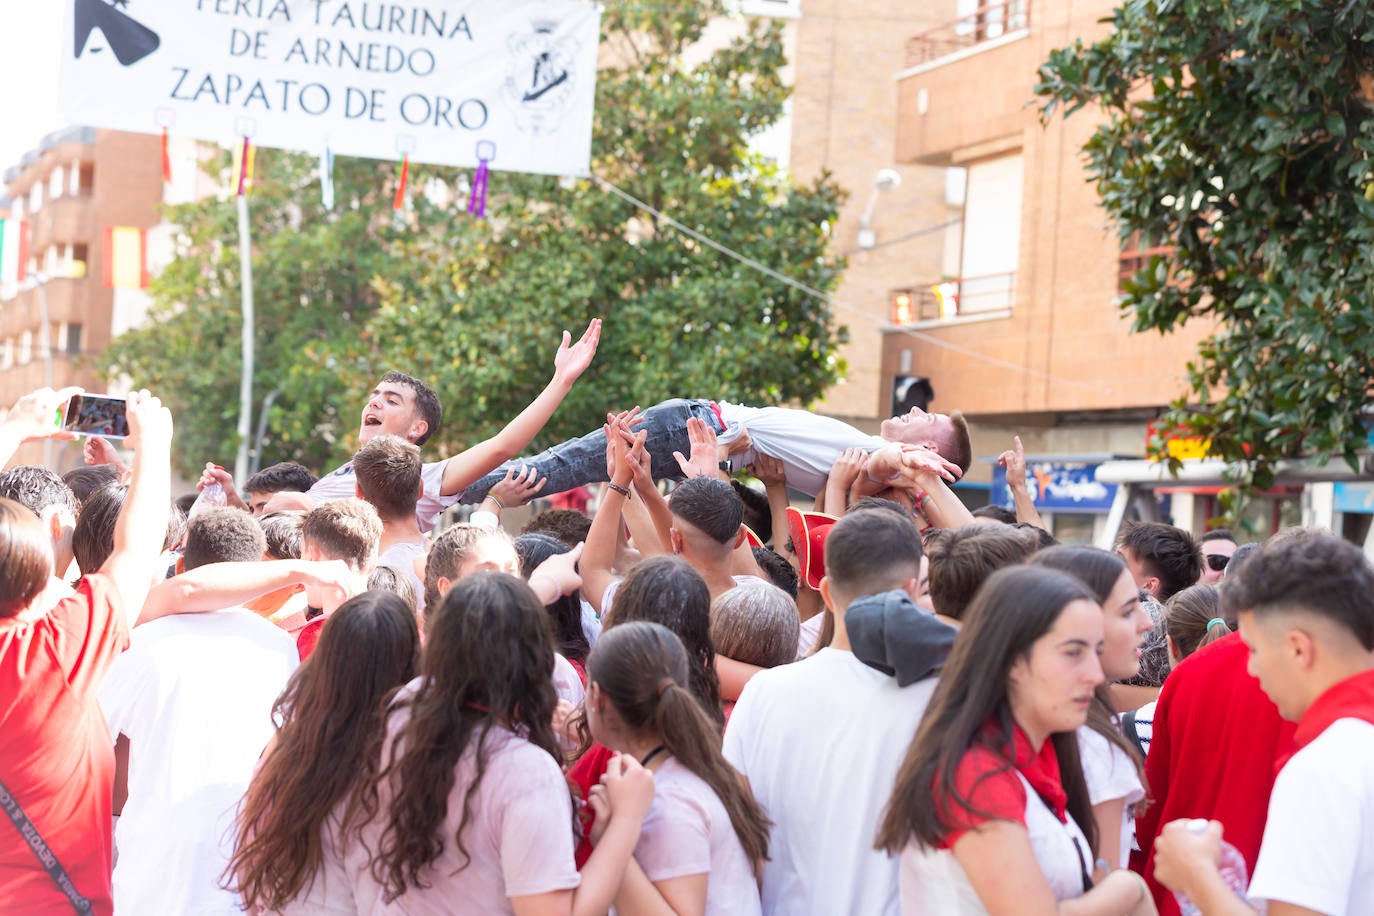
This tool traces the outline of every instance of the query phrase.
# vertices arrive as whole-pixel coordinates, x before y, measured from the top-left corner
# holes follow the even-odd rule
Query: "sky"
[[[17,164],[23,155],[36,147],[44,135],[67,125],[58,108],[58,76],[63,14],[66,3],[61,0],[0,0],[0,21],[5,23],[4,53],[0,53],[0,173]]]

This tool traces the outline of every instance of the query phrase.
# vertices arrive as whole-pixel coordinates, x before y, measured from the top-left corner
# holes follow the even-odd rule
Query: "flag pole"
[[[237,429],[238,447],[233,477],[241,487],[249,474],[254,361],[254,310],[249,209],[246,189],[249,165],[249,139],[245,135],[243,142],[237,198],[238,231],[240,252],[242,316],[242,356],[239,411]]]

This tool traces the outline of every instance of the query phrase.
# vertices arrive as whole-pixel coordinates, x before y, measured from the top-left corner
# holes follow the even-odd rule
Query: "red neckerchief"
[[[989,747],[995,747],[1000,755],[1008,758],[1013,767],[1029,784],[1061,821],[1067,823],[1067,794],[1063,787],[1058,758],[1052,740],[1045,740],[1038,753],[1032,748],[1029,738],[1019,726],[1014,726],[1010,755],[1005,746],[997,747],[998,737],[996,724],[990,722],[985,733]]]
[[[1309,707],[1297,724],[1294,736],[1294,750],[1290,753],[1279,757],[1276,762],[1276,771],[1281,770],[1291,757],[1314,740],[1339,719],[1352,718],[1374,724],[1374,670],[1369,670],[1339,682],[1320,695]]]

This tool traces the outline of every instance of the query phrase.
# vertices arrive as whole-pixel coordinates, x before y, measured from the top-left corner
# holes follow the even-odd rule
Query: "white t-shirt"
[[[952,851],[947,849],[923,849],[912,841],[902,852],[900,862],[901,913],[905,916],[985,916],[987,911]],[[1090,855],[1089,843],[1072,816],[1062,823],[1022,775],[1017,773],[1027,797],[1025,812],[1022,819],[1038,865],[1057,901],[1077,898],[1084,893],[1083,868]]]
[[[806,656],[816,644],[819,639],[824,620],[825,611],[821,611],[801,623],[799,629],[798,652],[796,657],[799,661]]]
[[[414,562],[416,558],[425,554],[427,548],[424,543],[414,542],[398,542],[379,555],[377,565],[388,565],[398,569],[406,576],[415,592],[417,613],[425,610],[425,590],[423,581],[416,574]]]
[[[670,757],[654,775],[655,795],[634,853],[637,862],[652,882],[708,872],[705,915],[760,914],[760,899],[753,869],[723,804],[708,784]]]
[[[462,814],[465,794],[475,774],[476,750],[471,744],[455,766],[455,780],[448,799],[447,814],[438,831],[444,842],[443,852],[420,876],[425,888],[411,887],[389,904],[378,903],[371,911],[377,914],[513,914],[508,898],[576,888],[580,881],[573,854],[573,812],[570,791],[558,763],[546,752],[507,730],[493,727],[487,738],[487,763],[479,789],[471,799],[468,823],[464,826],[463,841],[470,859],[465,866],[454,840]],[[410,713],[403,706],[391,714],[387,729],[393,738]],[[376,821],[363,830],[365,845],[375,849],[382,825]],[[391,798],[390,785],[382,784],[380,792],[381,810],[386,810]],[[390,739],[383,758],[389,759]]]
[[[1322,913],[1352,916],[1368,913],[1374,902],[1374,766],[1374,725],[1357,719],[1339,719],[1293,756],[1279,773],[1272,792],[1262,844],[1248,893],[1249,899],[1281,901]]]
[[[1129,867],[1129,856],[1134,844],[1134,818],[1131,807],[1144,798],[1145,793],[1134,762],[1128,754],[1086,725],[1077,730],[1081,764],[1091,804],[1095,805],[1116,799],[1124,799],[1119,854],[1121,868]]]
[[[771,914],[862,914],[873,916],[898,913],[898,861],[873,848],[877,827],[900,766],[936,683],[932,677],[900,689],[895,679],[865,665],[850,652],[827,647],[803,661],[759,672],[749,681],[734,708],[724,736],[724,756],[743,773],[773,823],[763,885],[763,912]]]
[[[552,678],[555,691],[559,698],[568,702],[574,706],[580,706],[585,698],[585,688],[577,671],[569,661],[559,653],[555,652]]]
[[[242,913],[235,895],[218,887],[232,849],[235,810],[253,775],[257,759],[274,731],[269,712],[299,660],[292,638],[250,610],[234,609],[215,613],[172,616],[133,629],[130,649],[113,662],[99,694],[112,736],[122,732],[130,738],[129,795],[115,834],[121,855],[113,876],[115,908],[120,913]]]
[[[759,452],[777,458],[785,467],[787,486],[814,497],[819,494],[838,456],[848,448],[862,448],[871,452],[889,443],[879,436],[867,434],[840,420],[793,408],[770,407],[756,408],[721,402],[717,405],[726,430],[717,437],[722,444],[729,444],[742,430],[748,432],[753,447],[731,458],[732,471],[739,471],[751,463]]]
[[[580,599],[581,611],[581,621],[582,629],[590,647],[594,647],[602,632],[602,623],[593,606],[584,599]]]
[[[439,462],[425,463],[422,467],[423,492],[416,506],[416,518],[421,531],[428,532],[434,528],[441,513],[459,501],[462,492],[449,496],[441,495],[442,478],[447,463],[447,459]],[[356,497],[356,479],[351,461],[321,478],[307,491],[307,495],[318,502],[326,502],[340,499]]]

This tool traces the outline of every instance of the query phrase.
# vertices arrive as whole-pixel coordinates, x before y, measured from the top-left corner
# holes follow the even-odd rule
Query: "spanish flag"
[[[27,265],[29,258],[29,223],[23,220],[10,218],[0,220],[0,284],[7,285],[23,281],[27,275]]]
[[[134,227],[115,226],[104,229],[103,283],[106,287],[140,289],[148,287],[150,279],[147,263],[147,234],[145,230]]]
[[[250,191],[253,183],[256,150],[247,137],[244,137],[241,145],[234,149],[232,185],[237,196],[242,196]]]

